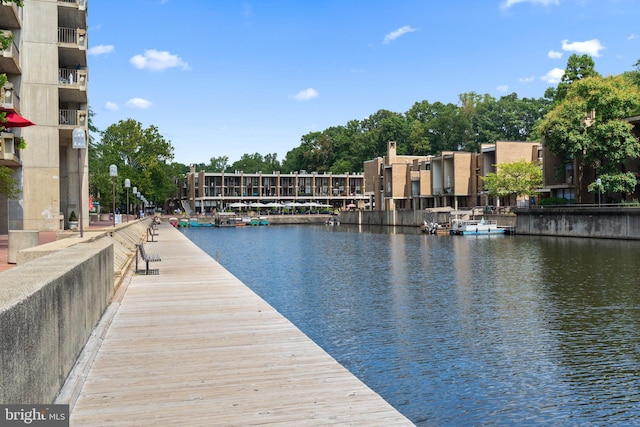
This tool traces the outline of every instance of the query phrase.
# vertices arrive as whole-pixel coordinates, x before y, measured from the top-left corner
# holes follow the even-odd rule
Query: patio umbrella
[[[277,208],[284,206],[280,203],[276,202],[270,202],[264,205],[266,206],[264,207]]]
[[[0,119],[0,125],[6,128],[25,127],[35,125],[34,123],[12,111],[6,112],[5,120],[3,123]]]
[[[238,202],[234,203],[232,203],[228,205],[230,208],[239,208],[246,207],[247,205],[246,203]]]

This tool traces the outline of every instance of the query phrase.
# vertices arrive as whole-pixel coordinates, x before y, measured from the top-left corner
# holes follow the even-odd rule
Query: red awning
[[[35,125],[34,123],[12,111],[6,112],[5,121],[0,120],[0,125],[6,128],[25,127]]]

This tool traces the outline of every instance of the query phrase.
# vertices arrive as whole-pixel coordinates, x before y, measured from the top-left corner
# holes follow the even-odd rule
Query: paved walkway
[[[12,264],[8,263],[8,234],[0,234],[0,272],[16,267],[16,264]],[[57,232],[53,231],[50,232],[42,231],[39,234],[39,245],[48,243],[58,240]],[[84,228],[85,231],[93,231],[109,227],[113,223],[109,221],[94,221]],[[73,231],[67,230],[62,233],[74,233]]]
[[[126,278],[117,298],[108,310],[82,355],[72,380],[62,393],[72,403],[71,426],[247,426],[254,425],[321,426],[334,425],[403,426],[414,425],[338,363],[287,320],[178,231],[165,222],[160,227],[158,241],[145,243],[148,252],[159,254],[163,260],[150,265],[160,271],[156,276],[132,274]]]

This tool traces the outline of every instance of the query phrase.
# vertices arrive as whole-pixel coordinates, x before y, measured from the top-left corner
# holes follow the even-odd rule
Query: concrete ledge
[[[525,209],[516,209],[517,218],[516,223],[516,234],[551,236],[599,238],[634,240],[640,240],[640,208],[634,207],[591,207],[569,206],[567,207],[540,207]]]
[[[113,245],[109,238],[72,246],[1,273],[0,278],[0,332],[2,339],[0,350],[0,403],[47,403],[52,402],[113,295],[114,261]]]
[[[8,263],[15,264],[17,263],[18,254],[21,250],[33,247],[38,246],[39,242],[39,231],[35,230],[8,230]]]

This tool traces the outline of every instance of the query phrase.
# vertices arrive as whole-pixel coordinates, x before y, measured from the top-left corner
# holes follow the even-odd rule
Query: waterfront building
[[[377,210],[418,210],[447,207],[454,209],[472,208],[478,206],[500,206],[513,202],[507,198],[491,197],[483,186],[482,177],[497,171],[501,164],[522,160],[534,162],[541,161],[541,144],[537,142],[498,141],[492,144],[482,144],[479,153],[460,151],[446,151],[437,156],[397,156],[396,151],[396,143],[392,141],[388,143],[388,155],[365,162],[364,166],[365,184],[365,195],[376,202],[372,205]]]
[[[170,207],[183,209],[188,213],[209,213],[250,204],[265,209],[272,209],[277,204],[298,204],[297,208],[304,208],[303,203],[319,205],[328,209],[347,209],[364,208],[367,200],[364,195],[364,176],[360,174],[339,174],[298,171],[287,173],[278,172],[268,173],[246,173],[242,171],[229,172],[197,172],[193,165],[180,184],[179,203],[169,204]]]
[[[20,183],[19,199],[12,200],[0,195],[0,234],[6,234],[8,230],[21,230],[57,231],[64,228],[71,211],[79,212],[79,202],[88,200],[88,179],[86,150],[72,149],[72,131],[79,127],[86,133],[88,128],[87,7],[87,0],[26,0],[22,9],[13,3],[0,4],[0,30],[14,38],[11,46],[0,55],[0,72],[7,75],[8,82],[1,91],[0,104],[2,111],[14,113],[31,121],[36,125],[20,128],[7,128],[1,132],[0,164],[11,168],[15,179]],[[83,182],[83,195],[79,195],[79,175]],[[18,149],[20,140],[26,141],[26,148]],[[86,207],[83,211],[84,220],[88,218]]]
[[[413,209],[412,202],[412,195],[414,191],[412,187],[413,179],[420,173],[412,167],[415,162],[426,162],[432,157],[428,156],[410,156],[397,154],[395,141],[388,141],[387,156],[364,162],[365,195],[369,200],[369,205],[375,210],[396,210]]]
[[[544,183],[544,188],[548,193],[548,197],[568,199],[570,203],[584,204],[607,203],[618,203],[624,201],[640,200],[640,189],[637,185],[633,194],[589,192],[588,187],[597,180],[597,172],[594,167],[583,164],[581,156],[561,158],[552,153],[546,146],[542,151],[545,160],[543,169]],[[619,169],[633,172],[640,183],[640,158],[629,158]],[[632,133],[640,139],[640,116],[633,116],[625,120],[633,126]],[[595,120],[595,116],[592,112],[585,120]]]

